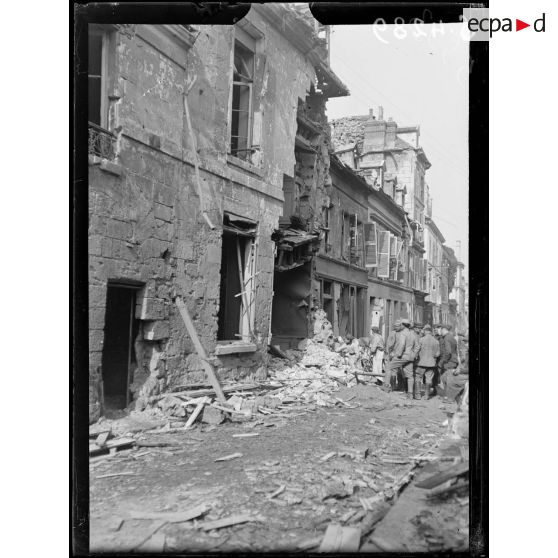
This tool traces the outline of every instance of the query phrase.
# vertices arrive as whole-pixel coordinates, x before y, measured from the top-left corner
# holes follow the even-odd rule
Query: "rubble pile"
[[[129,417],[110,422],[113,432],[129,436],[135,432],[152,430],[163,432],[189,430],[198,422],[214,427],[225,422],[243,422],[265,417],[270,419],[292,415],[313,405],[332,407],[340,404],[339,399],[330,394],[342,387],[351,387],[357,384],[355,373],[363,370],[360,363],[362,348],[356,338],[349,343],[341,338],[335,338],[331,324],[323,310],[316,310],[314,318],[314,335],[312,339],[305,339],[299,343],[297,350],[278,351],[283,357],[271,358],[266,382],[223,384],[222,388],[227,400],[219,401],[213,388],[189,389],[149,397],[144,411],[134,411]]]
[[[281,385],[281,389],[274,391],[274,395],[282,399],[296,399],[306,403],[314,403],[321,406],[332,406],[338,404],[337,400],[328,394],[342,386],[351,387],[356,384],[355,372],[362,371],[361,361],[362,349],[357,339],[347,344],[342,338],[334,338],[332,326],[323,310],[319,309],[314,314],[314,335],[312,339],[305,339],[298,344],[298,351],[286,351],[290,359],[290,364],[286,365],[279,359],[273,359],[270,374],[271,381],[276,385]]]

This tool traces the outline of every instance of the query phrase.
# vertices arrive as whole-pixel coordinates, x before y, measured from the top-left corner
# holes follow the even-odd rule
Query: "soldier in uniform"
[[[411,331],[411,322],[407,319],[401,319],[402,328],[396,341],[396,344],[393,351],[394,357],[390,364],[390,368],[393,369],[401,367],[403,371],[403,375],[407,382],[407,399],[413,399],[413,394],[414,380],[413,375],[414,371],[413,368],[415,355],[414,350],[415,339]]]
[[[398,338],[401,333],[401,324],[400,320],[396,320],[393,326],[393,330],[389,334],[385,345],[387,360],[386,364],[382,389],[385,391],[391,391],[391,384],[392,372],[391,363],[394,357],[394,351]]]
[[[432,330],[431,326],[427,324],[423,329],[424,335],[420,340],[420,344],[418,358],[418,364],[415,376],[415,383],[422,382],[423,376],[425,383],[425,393],[423,398],[427,400],[430,398],[430,393],[437,360],[440,354],[440,347],[439,343],[432,335]],[[420,394],[420,389],[416,391]]]
[[[465,384],[468,378],[468,374],[463,374],[459,365],[459,357],[457,351],[457,344],[455,339],[451,333],[452,325],[444,325],[441,327],[442,339],[442,348],[440,360],[440,364],[442,368],[442,380],[444,384],[445,395],[444,399],[455,399]]]
[[[377,376],[382,376],[382,368],[384,353],[384,341],[381,335],[377,326],[371,326],[371,335],[369,347],[373,360],[373,373]]]

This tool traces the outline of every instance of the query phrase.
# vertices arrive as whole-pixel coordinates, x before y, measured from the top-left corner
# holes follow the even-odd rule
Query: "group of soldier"
[[[440,324],[433,326],[413,324],[407,319],[399,319],[394,324],[394,329],[389,334],[385,344],[377,326],[372,327],[370,337],[365,341],[372,360],[373,375],[383,376],[382,390],[393,391],[393,384],[399,384],[408,399],[431,399],[434,389],[438,395],[443,394],[444,399],[454,399],[460,393],[468,378],[468,370],[466,348],[466,342],[462,339],[460,351],[450,325]]]

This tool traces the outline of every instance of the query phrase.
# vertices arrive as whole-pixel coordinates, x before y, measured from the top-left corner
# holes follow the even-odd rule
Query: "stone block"
[[[205,405],[202,417],[202,422],[212,425],[218,425],[224,422],[225,417],[222,411],[211,406]]]
[[[154,203],[154,215],[156,219],[162,220],[166,222],[172,222],[173,211],[171,207],[158,203]]]
[[[167,222],[160,219],[155,219],[154,237],[161,240],[169,242],[173,241],[174,231],[174,226]]]
[[[93,329],[89,331],[89,351],[98,351],[102,350],[103,346],[104,336],[104,330],[99,330]]]
[[[163,300],[150,297],[144,297],[136,303],[136,319],[147,320],[160,320],[166,318],[166,308]]]
[[[211,245],[207,247],[206,256],[205,260],[209,263],[220,263],[221,261],[222,250],[221,246],[215,245]]]
[[[145,340],[156,341],[156,340],[167,339],[170,337],[170,326],[168,321],[164,320],[165,321],[154,321],[148,322],[143,324],[143,336]]]
[[[192,241],[182,240],[177,242],[176,257],[186,260],[194,260],[194,247]]]
[[[105,309],[101,307],[102,308],[94,308],[90,309],[89,314],[89,329],[97,329],[101,330],[104,329],[105,321]]]
[[[125,240],[129,239],[132,234],[132,228],[131,224],[123,221],[112,219],[107,220],[107,236],[118,239]]]
[[[174,189],[164,185],[160,183],[156,183],[154,197],[156,202],[163,205],[171,207],[174,205],[176,194]]]
[[[88,251],[90,255],[97,256],[101,256],[101,245],[102,237],[98,235],[90,236],[88,240]]]
[[[90,308],[100,307],[104,307],[106,302],[106,287],[98,285],[89,285],[89,304]]]
[[[107,258],[111,258],[115,257],[114,250],[112,243],[112,239],[111,238],[103,237],[101,240],[101,256]]]

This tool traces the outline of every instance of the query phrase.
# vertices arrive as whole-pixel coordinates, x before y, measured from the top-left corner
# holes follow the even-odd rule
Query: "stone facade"
[[[90,420],[97,418],[102,402],[102,367],[107,328],[107,299],[110,288],[123,287],[133,290],[130,390],[139,407],[146,397],[178,385],[206,380],[204,370],[175,304],[176,296],[183,299],[204,347],[221,380],[251,376],[266,362],[269,336],[275,246],[271,238],[283,212],[284,175],[293,176],[298,108],[319,83],[316,60],[310,60],[282,29],[278,8],[255,6],[237,26],[127,26],[125,30],[112,26],[99,26],[95,31],[103,37],[102,132],[90,126],[89,189],[89,282]],[[221,286],[224,214],[255,224],[253,239],[253,275],[245,281],[250,284],[250,334],[241,350],[217,355],[220,304],[224,303]],[[252,84],[250,132],[252,152],[249,160],[231,155],[231,106],[235,37],[239,35],[254,42],[254,67]],[[113,144],[111,155],[91,148],[91,133],[107,136]],[[319,49],[323,44],[308,25],[305,40]],[[296,13],[296,25],[307,26]],[[321,174],[327,174],[327,165],[322,165]],[[312,179],[324,183],[323,175]],[[323,104],[315,110],[323,113]]]

